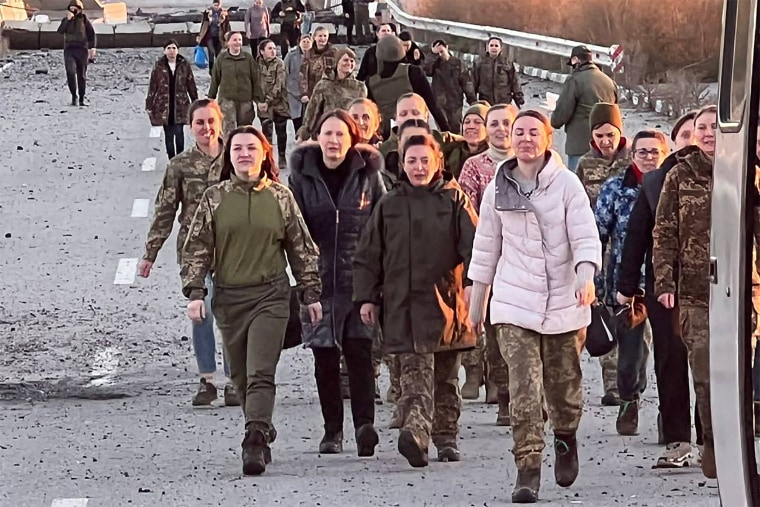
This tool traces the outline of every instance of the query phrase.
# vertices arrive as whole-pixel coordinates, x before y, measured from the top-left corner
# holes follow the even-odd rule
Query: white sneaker
[[[699,460],[695,457],[691,444],[687,442],[675,442],[667,445],[664,453],[657,461],[653,468],[677,468],[698,466]]]

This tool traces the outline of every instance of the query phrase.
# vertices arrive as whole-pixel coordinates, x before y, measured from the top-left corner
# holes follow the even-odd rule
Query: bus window
[[[720,120],[722,131],[736,131],[741,125],[746,102],[746,84],[747,62],[749,51],[748,39],[751,24],[745,21],[752,18],[752,2],[741,0],[726,0],[724,15],[725,30],[722,51],[722,59],[720,91]]]

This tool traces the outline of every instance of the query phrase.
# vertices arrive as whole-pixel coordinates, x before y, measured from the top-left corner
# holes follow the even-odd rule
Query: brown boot
[[[541,468],[536,469],[518,470],[517,480],[512,495],[512,503],[536,503],[538,500],[538,492],[540,485],[540,480]]]
[[[497,418],[496,423],[497,426],[511,426],[510,411],[510,399],[508,394],[506,395],[499,393],[498,398],[498,402],[499,406]]]
[[[489,380],[487,374],[486,376],[485,384],[486,388],[486,404],[498,404],[499,389],[493,381]]]
[[[616,428],[618,433],[623,436],[633,436],[638,435],[638,420],[639,404],[638,400],[626,401],[621,399],[620,404],[619,413],[616,422]]]
[[[271,462],[271,451],[268,444],[265,432],[256,428],[248,428],[245,433],[245,437],[242,444],[242,451],[243,471],[244,475],[261,475],[265,470],[267,464]]]
[[[466,379],[461,391],[461,395],[463,399],[476,400],[479,398],[479,391],[480,387],[483,383],[484,373],[482,366],[476,366],[469,368],[465,368],[466,372]]]
[[[704,476],[709,479],[717,479],[717,473],[714,449],[714,443],[712,439],[705,437],[704,442],[704,447],[701,460],[701,468]]]
[[[554,447],[555,451],[555,480],[558,485],[562,487],[570,487],[575,481],[579,472],[579,466],[577,450],[577,442],[575,433],[569,434],[559,434],[555,433]]]

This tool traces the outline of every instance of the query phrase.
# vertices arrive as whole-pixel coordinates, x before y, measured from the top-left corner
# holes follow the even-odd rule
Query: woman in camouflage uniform
[[[272,144],[273,126],[276,133],[280,167],[285,166],[285,161],[287,141],[287,121],[289,117],[289,110],[287,94],[285,66],[283,60],[276,56],[277,49],[274,42],[268,39],[261,42],[258,48],[259,54],[258,59],[260,84],[265,101],[258,104],[258,111],[262,126],[262,131],[268,141]]]
[[[307,106],[302,127],[298,134],[299,139],[304,140],[317,137],[316,126],[323,114],[339,109],[347,110],[352,101],[359,98],[365,98],[367,94],[366,85],[354,78],[353,74],[356,67],[356,55],[350,48],[343,48],[336,53],[337,66],[322,78],[314,89]]]
[[[214,296],[212,306],[230,363],[231,376],[241,397],[245,421],[245,435],[242,445],[243,474],[260,475],[272,459],[269,445],[277,438],[272,418],[275,401],[275,377],[289,317],[291,289],[286,269],[288,261],[300,288],[300,299],[313,324],[322,320],[318,250],[310,235],[293,195],[287,187],[277,182],[277,170],[271,146],[263,135],[251,126],[243,126],[232,131],[225,146],[221,182],[208,188],[203,195],[190,227],[183,251],[181,272],[184,295],[189,298],[188,315],[195,322],[203,321],[206,312],[203,300],[206,293],[204,279],[213,268]]]

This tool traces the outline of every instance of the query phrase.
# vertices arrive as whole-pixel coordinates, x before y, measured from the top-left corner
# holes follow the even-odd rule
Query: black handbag
[[[302,331],[300,317],[300,304],[298,296],[298,290],[294,287],[291,288],[290,305],[290,314],[285,334],[283,345],[283,350],[296,347],[302,344]]]
[[[612,321],[612,317],[609,308],[603,303],[598,301],[591,306],[592,320],[586,331],[586,337],[585,348],[592,357],[599,357],[608,353],[614,348],[617,343],[615,328]]]

